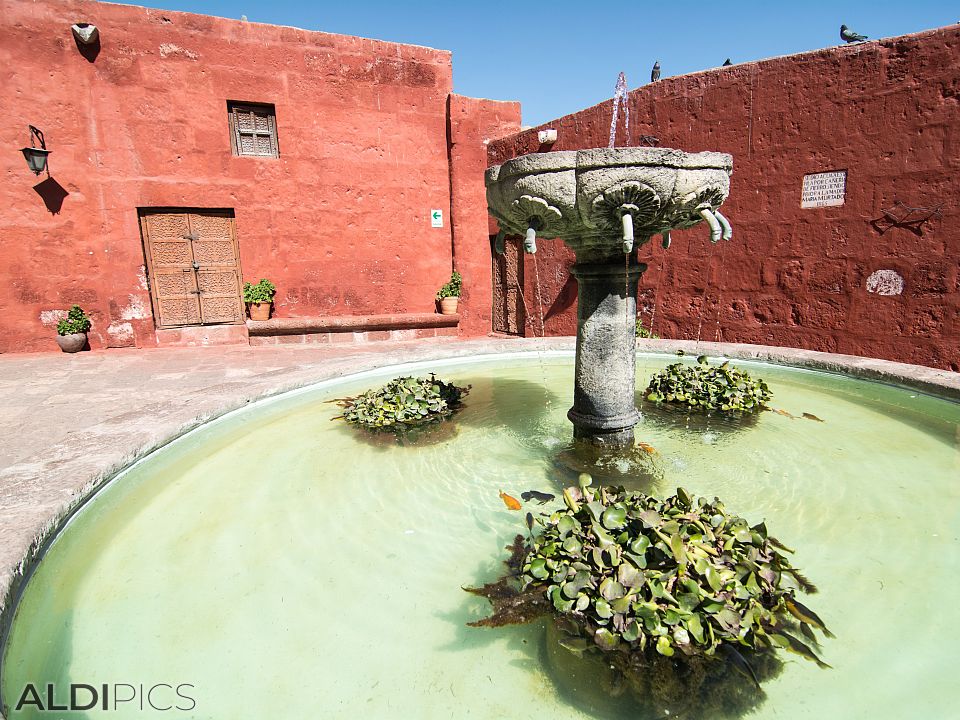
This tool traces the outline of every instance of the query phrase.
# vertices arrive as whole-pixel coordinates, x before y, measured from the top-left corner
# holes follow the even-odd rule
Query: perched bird
[[[657,59],[654,64],[651,71],[651,82],[655,82],[659,80],[661,73],[660,64]]]
[[[724,67],[729,66],[730,66],[734,63],[732,63],[730,58],[727,58],[723,64]]]
[[[867,36],[861,35],[853,31],[848,29],[846,25],[840,25],[840,35],[841,39],[848,43],[858,42],[868,40]]]

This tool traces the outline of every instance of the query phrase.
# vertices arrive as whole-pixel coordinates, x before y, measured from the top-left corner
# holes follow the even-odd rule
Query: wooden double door
[[[140,221],[147,272],[157,328],[244,322],[244,313],[241,292],[241,278],[234,214],[228,210],[164,209],[140,210]]]

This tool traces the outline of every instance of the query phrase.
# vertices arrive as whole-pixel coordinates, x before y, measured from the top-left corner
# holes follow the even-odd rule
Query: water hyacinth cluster
[[[666,500],[609,486],[592,489],[587,475],[579,487],[564,490],[565,507],[543,520],[543,531],[532,540],[521,568],[521,596],[535,591],[548,599],[555,612],[573,621],[563,644],[577,653],[594,646],[606,651],[654,651],[660,655],[712,656],[721,645],[752,650],[782,647],[823,665],[811,648],[792,634],[798,627],[812,636],[811,626],[827,632],[819,618],[795,600],[796,589],[815,590],[783,554],[789,550],[769,536],[763,523],[751,526],[743,518],[727,513],[721,501],[689,496],[682,488]]]
[[[373,430],[396,430],[442,420],[450,416],[463,405],[462,400],[469,392],[469,386],[461,387],[439,380],[432,374],[428,377],[414,377],[408,376],[396,378],[380,388],[372,389],[358,396],[336,400],[337,404],[344,408],[344,412],[340,417],[349,423]]]
[[[695,365],[673,363],[652,377],[646,391],[648,401],[656,403],[662,402],[687,406],[692,409],[725,413],[752,413],[766,408],[766,404],[773,396],[764,380],[754,380],[748,373],[725,362],[718,366],[709,364],[706,356],[700,355]]]

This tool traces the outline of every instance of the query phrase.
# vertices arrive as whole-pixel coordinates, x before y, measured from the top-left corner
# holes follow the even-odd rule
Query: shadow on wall
[[[97,37],[89,44],[82,44],[79,40],[75,40],[78,49],[80,53],[88,62],[93,63],[96,59],[101,49],[101,45],[99,37]]]
[[[555,300],[548,309],[543,320],[548,320],[558,315],[562,315],[566,311],[575,306],[578,293],[578,285],[574,276],[570,275],[560,290]]]
[[[70,193],[52,177],[48,177],[47,179],[37,184],[33,188],[43,200],[48,211],[52,214],[59,214],[64,200]]]

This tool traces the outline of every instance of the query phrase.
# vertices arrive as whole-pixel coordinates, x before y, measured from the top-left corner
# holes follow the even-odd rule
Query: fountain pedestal
[[[537,153],[515,158],[486,171],[487,205],[500,224],[496,251],[503,252],[503,233],[523,235],[525,251],[535,253],[537,236],[562,239],[578,256],[573,272],[578,281],[578,329],[574,405],[567,414],[574,426],[575,437],[603,447],[620,448],[633,444],[633,428],[640,416],[635,407],[635,333],[637,282],[645,267],[637,262],[635,248],[661,233],[664,249],[670,245],[670,230],[707,223],[712,243],[732,236],[730,225],[718,209],[728,195],[732,161],[731,155],[709,152],[691,154],[667,148],[621,148]]]
[[[634,402],[636,361],[635,350],[635,334],[637,287],[639,279],[646,267],[631,256],[628,270],[622,255],[605,262],[576,263],[571,271],[578,281],[578,323],[574,402],[567,415],[573,424],[575,438],[610,448],[632,446],[634,442],[633,428],[640,418]]]

